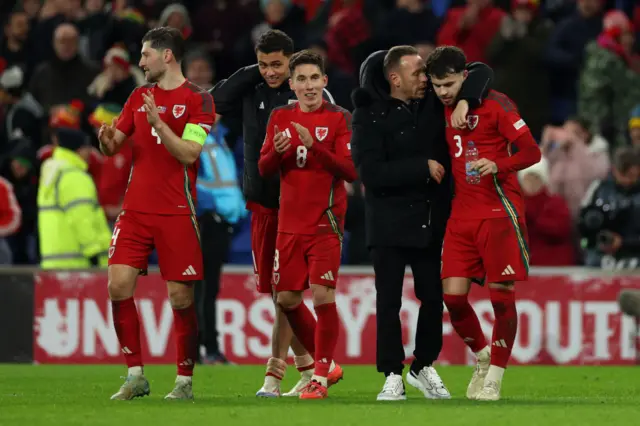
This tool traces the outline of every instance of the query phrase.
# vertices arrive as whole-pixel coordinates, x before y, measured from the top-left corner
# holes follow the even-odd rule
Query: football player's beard
[[[150,71],[148,71],[148,75],[147,80],[149,83],[156,83],[161,79],[164,74],[164,71],[159,71],[155,73],[153,73]]]

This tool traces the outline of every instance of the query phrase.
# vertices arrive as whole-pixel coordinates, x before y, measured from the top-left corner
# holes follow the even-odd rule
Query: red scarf
[[[624,50],[623,46],[619,43],[619,38],[621,34],[621,29],[614,27],[609,29],[602,32],[597,39],[597,42],[599,46],[612,52],[623,59],[628,66],[631,66],[632,62],[632,59],[630,54]]]

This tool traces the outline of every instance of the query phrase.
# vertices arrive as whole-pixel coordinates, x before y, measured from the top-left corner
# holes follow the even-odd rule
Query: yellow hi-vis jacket
[[[42,269],[71,269],[91,267],[90,257],[98,256],[100,267],[106,267],[108,260],[107,256],[111,238],[111,233],[103,209],[98,203],[97,192],[93,179],[87,172],[88,165],[76,152],[60,147],[56,147],[51,158],[47,159],[42,166],[38,192],[38,223],[40,243],[41,265]]]

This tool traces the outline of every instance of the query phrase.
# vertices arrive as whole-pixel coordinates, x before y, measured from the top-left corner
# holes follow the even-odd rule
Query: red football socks
[[[173,309],[174,319],[174,328],[176,336],[177,361],[177,374],[181,376],[192,376],[195,363],[197,359],[198,347],[198,329],[196,309],[193,303],[189,307],[182,309]]]
[[[119,301],[112,301],[112,310],[114,326],[118,339],[128,367],[143,367],[141,351],[139,318],[133,296],[131,298]]]
[[[315,345],[316,349],[315,356],[315,368],[314,375],[324,377],[328,376],[339,334],[339,320],[336,303],[334,302],[315,306],[315,310],[318,320],[315,335]]]
[[[291,310],[287,310],[283,308],[291,327],[295,335],[310,355],[315,355],[315,343],[314,339],[316,327],[316,321],[313,315],[303,301],[300,304]]]
[[[506,291],[490,288],[490,297],[494,311],[495,317],[492,340],[491,351],[491,364],[505,369],[511,354],[517,331],[518,318],[515,301],[515,295],[514,291]]]
[[[456,295],[444,294],[444,301],[450,316],[451,323],[456,332],[473,352],[478,352],[482,349],[487,346],[486,340],[481,328],[477,315],[468,301],[467,295]]]

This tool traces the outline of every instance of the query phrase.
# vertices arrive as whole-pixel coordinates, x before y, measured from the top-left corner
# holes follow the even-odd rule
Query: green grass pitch
[[[506,372],[503,387],[503,400],[493,403],[467,401],[463,395],[472,372],[472,367],[437,367],[453,396],[453,400],[428,401],[414,388],[407,386],[408,401],[378,403],[375,399],[383,383],[383,377],[371,366],[344,366],[345,379],[330,389],[330,398],[324,401],[303,401],[288,398],[272,399],[259,399],[254,396],[263,379],[264,366],[197,366],[194,384],[195,402],[169,402],[162,399],[172,387],[175,373],[174,366],[147,366],[145,373],[151,384],[151,396],[126,402],[108,400],[122,383],[125,368],[116,366],[56,366],[0,365],[0,425],[152,425],[209,426],[248,425],[252,426],[315,425],[337,426],[412,425],[488,425],[531,426],[580,425],[640,425],[640,367],[512,367]],[[284,385],[286,392],[299,376],[294,368],[290,366]]]

